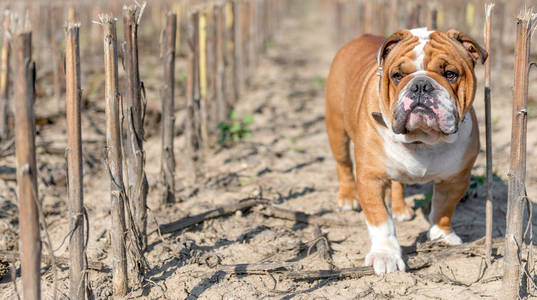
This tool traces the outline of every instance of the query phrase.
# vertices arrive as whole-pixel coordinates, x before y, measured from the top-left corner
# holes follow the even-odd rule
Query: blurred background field
[[[386,36],[401,28],[436,26],[439,30],[459,29],[483,44],[485,1],[440,0],[436,1],[298,0],[245,1],[258,8],[250,21],[260,30],[245,33],[242,51],[244,80],[239,83],[239,97],[235,94],[232,80],[226,81],[226,113],[216,110],[215,84],[210,70],[208,74],[208,136],[203,154],[193,163],[185,135],[187,116],[187,41],[190,12],[197,11],[209,12],[213,5],[224,5],[232,1],[149,1],[140,21],[139,34],[140,77],[144,84],[147,103],[144,144],[148,184],[148,244],[146,254],[149,264],[145,283],[137,288],[133,277],[129,298],[152,299],[236,299],[270,298],[287,299],[452,299],[496,298],[501,288],[502,250],[498,247],[494,262],[484,271],[482,257],[474,253],[459,255],[413,272],[339,280],[329,279],[294,281],[276,275],[233,275],[217,266],[280,261],[291,262],[296,270],[325,269],[331,267],[316,254],[314,225],[268,217],[254,209],[207,221],[171,234],[161,235],[156,228],[160,225],[250,197],[267,199],[278,207],[357,225],[352,227],[323,226],[322,231],[330,247],[334,265],[340,268],[361,266],[370,246],[361,211],[339,211],[336,204],[337,177],[324,126],[324,84],[331,61],[338,48],[362,32]],[[110,218],[109,180],[103,159],[105,143],[104,79],[102,27],[94,23],[102,12],[118,17],[118,43],[123,41],[122,9],[125,1],[90,1],[0,1],[0,9],[28,15],[33,35],[33,57],[37,66],[35,111],[39,192],[55,255],[67,258],[67,243],[63,241],[68,232],[65,146],[65,25],[72,7],[80,26],[82,101],[82,131],[85,204],[89,218],[88,261],[102,263],[101,268],[89,269],[89,283],[97,300],[111,297]],[[526,7],[537,6],[536,1],[496,1],[492,21],[492,115],[494,175],[494,237],[504,236],[510,149],[515,28],[515,17]],[[160,171],[162,114],[160,89],[164,79],[161,62],[161,33],[169,10],[178,14],[175,75],[175,202],[162,204]],[[16,299],[16,294],[8,270],[13,262],[17,269],[16,283],[21,291],[20,263],[1,254],[18,252],[18,209],[15,176],[15,149],[13,139],[13,117],[8,115],[8,136],[0,141],[0,299]],[[482,151],[474,168],[470,189],[455,211],[454,229],[465,242],[476,242],[485,234],[485,175],[483,80],[484,67],[477,66],[478,87],[474,104],[480,125]],[[427,220],[432,185],[406,186],[405,199],[416,210],[416,218],[396,225],[399,239],[406,256],[417,255],[426,240]],[[537,142],[537,73],[534,68],[529,77],[527,191],[529,199],[537,198],[537,156],[532,154]],[[41,272],[43,299],[52,299],[54,280],[52,269],[44,262]],[[68,266],[59,265],[57,282],[60,298],[65,298],[68,290]],[[121,94],[125,89],[125,74],[120,50],[119,81]],[[233,78],[233,54],[225,60],[225,76]],[[537,61],[537,45],[534,41],[529,61]],[[271,5],[272,18],[263,19],[266,5]],[[235,47],[230,39],[225,47],[231,52]],[[2,29],[0,38],[9,33]]]

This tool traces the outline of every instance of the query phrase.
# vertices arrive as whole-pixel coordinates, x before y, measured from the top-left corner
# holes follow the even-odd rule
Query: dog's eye
[[[453,82],[457,79],[458,75],[456,72],[451,71],[447,71],[444,73],[444,77],[449,80],[447,81]]]
[[[396,83],[398,83],[402,80],[403,76],[401,73],[397,72],[396,72],[391,75],[392,80]]]

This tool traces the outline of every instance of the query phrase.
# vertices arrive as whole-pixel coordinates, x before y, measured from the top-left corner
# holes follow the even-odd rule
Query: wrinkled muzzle
[[[451,97],[447,90],[430,77],[422,75],[414,78],[403,88],[399,94],[398,100],[395,106],[392,128],[395,134],[405,134],[419,129],[427,133],[439,132],[445,135],[450,135],[458,132],[458,115],[455,102]]]

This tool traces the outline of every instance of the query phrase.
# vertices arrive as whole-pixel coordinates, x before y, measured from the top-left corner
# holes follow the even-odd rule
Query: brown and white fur
[[[456,205],[464,194],[469,184],[470,172],[479,151],[478,126],[472,105],[476,86],[474,71],[475,62],[486,59],[487,53],[474,41],[459,31],[429,31],[424,28],[409,30],[400,30],[387,39],[370,35],[361,35],[340,49],[332,63],[326,86],[326,123],[331,149],[336,160],[339,183],[337,202],[344,209],[356,208],[360,204],[365,215],[371,244],[365,263],[373,266],[376,273],[381,273],[405,270],[393,220],[409,220],[414,214],[403,199],[403,184],[422,183],[434,180],[434,193],[430,218],[431,225],[428,236],[432,239],[441,239],[449,244],[459,244],[463,242],[451,228],[451,218]],[[354,172],[349,145],[352,140],[355,161]],[[391,197],[391,210],[388,204]]]

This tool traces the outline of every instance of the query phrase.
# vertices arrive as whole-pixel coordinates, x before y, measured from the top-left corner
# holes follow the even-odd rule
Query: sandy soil
[[[145,286],[130,293],[131,298],[166,299],[243,299],[266,298],[291,299],[430,299],[467,299],[496,298],[501,287],[502,259],[499,254],[484,271],[484,259],[479,255],[463,254],[437,260],[429,267],[409,272],[398,272],[381,276],[367,276],[357,279],[294,281],[279,275],[235,275],[220,271],[214,266],[266,262],[292,262],[295,270],[326,269],[330,267],[311,246],[314,239],[314,226],[264,216],[248,211],[210,220],[177,233],[161,236],[156,231],[157,226],[222,205],[233,203],[248,197],[262,195],[277,206],[359,225],[343,227],[323,226],[335,267],[342,268],[362,266],[370,245],[361,212],[338,210],[336,203],[337,178],[324,127],[324,94],[322,83],[328,72],[330,62],[337,49],[332,29],[315,1],[296,1],[275,38],[274,43],[251,76],[251,86],[236,108],[239,116],[253,113],[252,137],[232,147],[211,149],[199,171],[201,178],[194,179],[182,154],[184,141],[180,134],[176,140],[178,202],[165,207],[160,205],[158,185],[159,176],[160,144],[158,117],[147,119],[148,135],[145,147],[147,154],[147,176],[150,183],[147,257],[150,265]],[[84,137],[85,198],[90,227],[88,259],[110,265],[108,226],[110,221],[108,178],[103,167],[104,117],[103,104],[97,93],[88,95],[83,117]],[[40,170],[39,188],[55,255],[67,256],[67,243],[62,242],[68,231],[64,162],[64,120],[56,117],[51,124],[39,126],[38,143],[42,143],[38,155]],[[494,188],[494,237],[501,237],[505,230],[508,159],[510,146],[512,57],[508,56],[504,68],[493,79],[494,172],[498,175]],[[484,236],[484,208],[485,186],[477,179],[484,174],[484,147],[473,171],[477,182],[456,209],[453,228],[465,242],[473,242]],[[0,180],[0,250],[16,250],[18,226],[15,182]],[[398,237],[406,257],[416,255],[417,250],[426,240],[428,207],[419,207],[413,220],[396,224]],[[537,158],[530,153],[537,144],[537,121],[530,111],[528,150],[528,193],[531,199],[536,196]],[[155,70],[159,57],[142,56],[140,60],[147,66],[148,73],[141,75],[146,84],[149,100],[159,104],[158,87],[161,74]],[[95,298],[102,299],[111,296],[111,274],[108,268],[101,272],[90,270],[89,279]],[[431,189],[430,185],[410,186],[405,189],[406,200],[413,206],[422,203]],[[484,146],[484,122],[481,85],[483,69],[479,66],[477,73],[480,80],[475,105],[481,128],[481,139]],[[53,269],[44,267],[41,272],[44,299],[53,297]],[[16,298],[12,283],[6,275],[0,282],[0,299]],[[68,268],[59,267],[57,283],[62,298],[68,290]],[[0,158],[0,167],[15,167],[15,160],[13,154]],[[87,83],[99,86],[98,72],[87,71]],[[50,99],[37,102],[38,114],[45,112],[54,100]],[[180,133],[184,113],[178,110],[176,124]],[[534,95],[530,105],[537,105]],[[20,292],[21,279],[16,280]],[[536,87],[529,94],[537,95]],[[530,82],[537,82],[534,74]],[[0,277],[4,267],[0,263]]]

